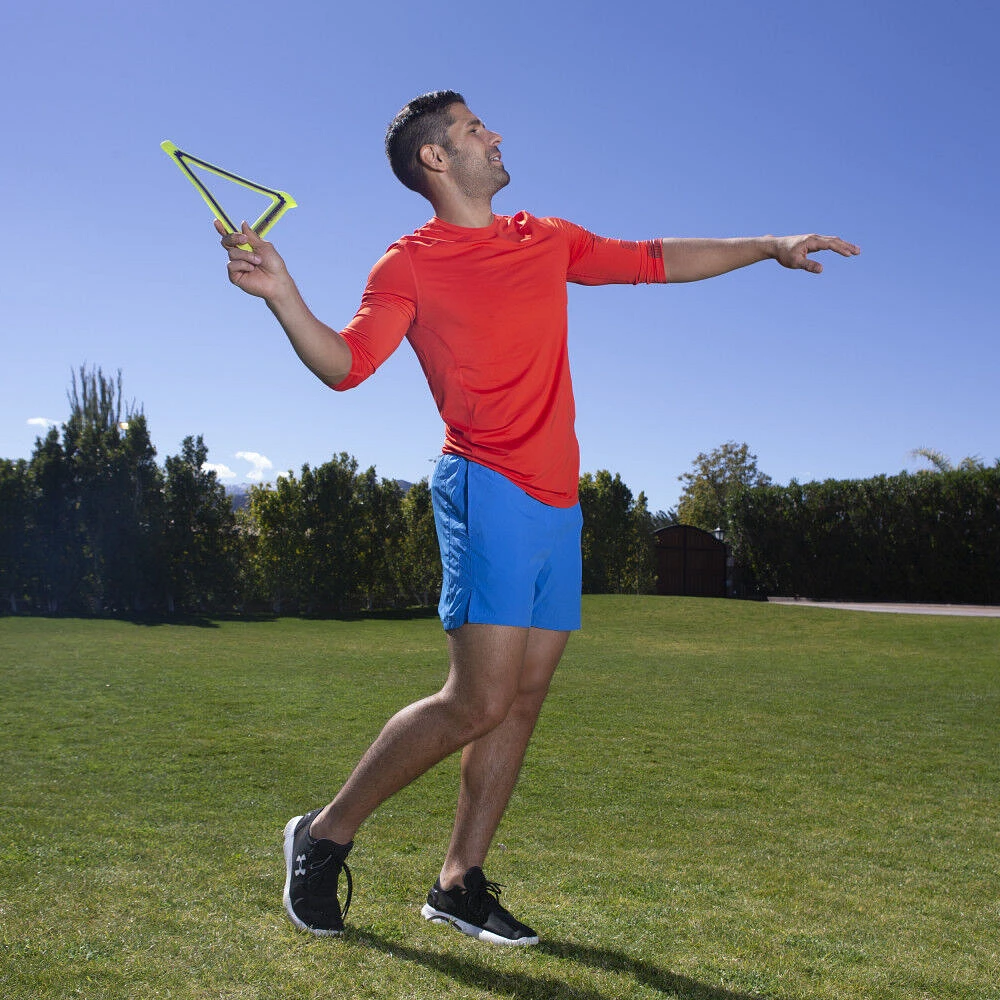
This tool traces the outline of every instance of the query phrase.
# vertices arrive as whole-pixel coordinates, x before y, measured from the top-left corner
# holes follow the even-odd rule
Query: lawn
[[[878,614],[693,599],[590,597],[555,683],[486,873],[506,886],[503,899],[543,936],[536,949],[495,949],[421,920],[419,910],[446,846],[458,767],[450,760],[385,805],[362,830],[351,858],[356,893],[344,939],[319,939],[294,931],[281,908],[280,832],[288,817],[327,800],[391,712],[441,684],[444,642],[435,618],[158,624],[0,617],[0,997],[19,998],[448,998],[803,1000],[815,998],[1000,1000],[1000,620]]]

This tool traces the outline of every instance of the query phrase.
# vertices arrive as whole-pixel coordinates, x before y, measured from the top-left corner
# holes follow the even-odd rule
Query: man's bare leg
[[[440,876],[440,885],[446,889],[463,884],[464,873],[471,867],[482,867],[491,843],[516,783],[528,743],[533,732],[552,677],[568,641],[569,633],[531,628],[529,633],[516,695],[502,723],[464,748],[462,759],[461,782],[455,822],[450,844]]]
[[[384,801],[452,753],[508,722],[513,705],[524,701],[526,707],[533,700],[526,691],[522,697],[529,632],[535,630],[505,626],[467,624],[448,633],[450,666],[448,679],[441,691],[401,710],[390,719],[332,802],[312,821],[312,836],[345,844],[351,841],[362,822]],[[518,753],[511,788],[524,751],[523,745]],[[516,714],[517,719],[530,710],[524,706]]]

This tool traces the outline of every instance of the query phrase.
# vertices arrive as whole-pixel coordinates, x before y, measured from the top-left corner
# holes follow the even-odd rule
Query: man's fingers
[[[257,269],[256,265],[252,261],[240,259],[233,259],[228,262],[227,267],[228,276],[231,283],[242,288],[244,283]]]
[[[778,258],[786,267],[802,269],[815,274],[822,273],[824,267],[817,261],[808,256],[819,251],[830,250],[846,257],[854,256],[860,253],[860,247],[837,237],[812,234],[807,236],[791,237],[786,240],[786,252]]]
[[[255,248],[260,246],[264,243],[248,223],[244,221],[237,232],[229,232],[224,223],[217,219],[213,222],[215,228],[222,238],[221,243],[227,249],[243,245],[249,245]]]
[[[256,246],[263,242],[247,221],[243,221],[241,225],[241,234],[244,238],[240,242],[248,243],[252,246]]]
[[[232,233],[228,232],[226,227],[220,220],[215,220],[214,226],[221,236],[221,246],[228,251],[231,261],[241,260],[254,265],[261,264],[262,258],[257,251],[263,246],[263,242],[245,221],[240,231]],[[248,245],[250,249],[246,249]]]
[[[237,277],[254,270],[254,264],[250,261],[239,259],[231,259],[227,265],[227,269],[230,279],[238,284]]]
[[[262,262],[261,256],[252,249],[248,251],[238,246],[230,246],[228,250],[231,262],[241,261],[253,266],[258,265]]]
[[[809,247],[809,252],[816,250],[831,250],[845,256],[852,256],[860,254],[860,247],[837,237],[821,236],[813,238],[815,245]]]

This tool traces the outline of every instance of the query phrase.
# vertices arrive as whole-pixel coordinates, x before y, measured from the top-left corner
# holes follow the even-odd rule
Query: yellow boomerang
[[[296,201],[286,192],[269,188],[228,171],[182,151],[171,140],[164,140],[160,145],[188,178],[208,205],[217,219],[222,222],[228,233],[238,232],[240,228],[235,225],[216,198],[192,169],[193,165],[270,198],[272,203],[251,226],[259,237],[263,237],[274,225],[286,211],[297,206]],[[249,244],[243,244],[240,249],[251,250]]]

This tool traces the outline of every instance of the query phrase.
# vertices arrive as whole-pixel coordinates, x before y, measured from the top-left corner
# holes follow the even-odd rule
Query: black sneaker
[[[344,861],[352,845],[341,846],[331,841],[314,839],[309,832],[310,825],[320,810],[316,809],[304,815],[291,818],[284,829],[284,854],[287,872],[283,897],[284,905],[293,924],[300,929],[322,936],[338,936],[344,931],[343,917],[348,913],[352,892],[351,872]],[[346,900],[342,911],[337,894],[340,870],[345,872],[347,884]]]
[[[522,946],[538,944],[539,939],[535,931],[515,918],[498,902],[502,886],[486,880],[482,868],[474,867],[465,872],[464,886],[443,890],[438,879],[428,895],[428,900],[420,912],[428,921],[448,923],[464,933],[480,940],[496,944]]]

